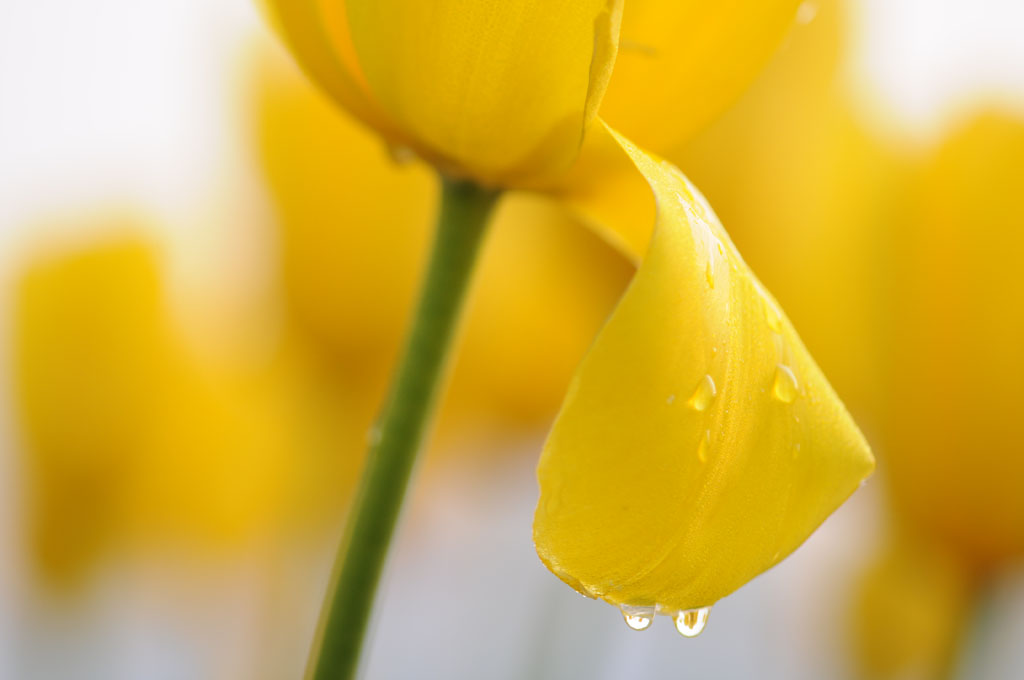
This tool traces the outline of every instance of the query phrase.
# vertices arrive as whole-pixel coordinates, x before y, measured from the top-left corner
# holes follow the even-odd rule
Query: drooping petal
[[[517,183],[564,171],[575,158],[586,126],[593,119],[609,78],[616,51],[622,0],[584,0],[580,2],[550,2],[546,0],[491,0],[469,3],[457,0],[320,0],[325,17],[346,17],[359,63],[371,91],[390,116],[408,133],[448,163],[450,171],[466,173],[483,182]]]
[[[601,108],[601,117],[643,147],[667,153],[716,115],[735,98],[754,77],[779,43],[792,22],[800,0],[722,0],[715,2],[700,0],[630,0],[624,6],[619,51],[614,74]]]
[[[866,442],[777,305],[742,260],[703,198],[676,169],[657,161],[618,138],[654,191],[659,216],[649,249],[631,285],[580,366],[537,468],[541,491],[533,532],[539,556],[556,574],[582,592],[618,605],[655,606],[665,613],[711,605],[793,551],[871,472],[874,463]]]

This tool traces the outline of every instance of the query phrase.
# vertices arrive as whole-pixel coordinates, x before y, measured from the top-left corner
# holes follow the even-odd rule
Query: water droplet
[[[798,395],[799,389],[799,384],[792,370],[788,367],[778,363],[776,369],[772,393],[775,398],[780,401],[787,404],[792,403]]]
[[[619,608],[627,625],[632,629],[638,631],[643,631],[650,627],[654,617],[655,611],[655,607],[637,607],[624,605]]]
[[[716,240],[716,241],[717,248],[719,255],[724,256],[725,254],[724,246],[722,242],[720,240]]]
[[[816,3],[809,1],[804,1],[799,7],[796,14],[796,22],[803,25],[809,24],[816,16],[818,12],[818,7]]]
[[[764,301],[764,309],[766,322],[771,330],[776,333],[781,332],[781,321],[780,316],[774,305],[766,299]]]
[[[673,394],[669,395],[666,401],[667,404],[669,405],[673,404],[676,398],[676,394]]]
[[[711,288],[715,288],[714,269],[713,258],[709,253],[709,255],[705,269],[705,276],[708,284]]]
[[[710,448],[710,441],[711,435],[710,430],[706,430],[704,437],[702,437],[697,450],[698,459],[703,463],[707,462]]]
[[[697,609],[685,610],[678,613],[675,619],[675,625],[678,632],[682,635],[689,638],[695,637],[703,631],[706,625],[710,611],[710,606]]]
[[[776,370],[772,390],[773,396],[780,401],[788,404],[793,402],[799,394],[799,383],[792,369],[782,363],[776,365]],[[800,423],[797,417],[795,422]]]
[[[706,374],[698,383],[694,392],[687,403],[689,407],[701,413],[706,410],[716,395],[716,386],[711,376]]]
[[[793,458],[795,459],[799,457],[801,452],[801,445],[798,441],[794,446],[793,451]]]

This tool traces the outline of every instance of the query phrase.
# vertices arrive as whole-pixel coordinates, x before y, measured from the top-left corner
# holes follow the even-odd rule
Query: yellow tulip
[[[708,607],[793,551],[871,472],[874,463],[866,443],[776,303],[757,281],[696,189],[672,166],[656,162],[620,137],[620,142],[654,191],[659,212],[653,239],[635,278],[579,368],[541,458],[537,474],[542,488],[533,530],[538,552],[549,568],[580,592],[623,607],[625,612],[647,619],[655,613],[680,614],[676,624],[685,635],[701,622],[694,610]]]
[[[450,0],[262,0],[269,16],[305,70],[342,106],[399,150],[410,149],[452,176],[467,176],[485,184],[537,186],[562,174],[577,157],[582,139],[600,109],[620,131],[660,150],[686,137],[730,102],[749,81],[780,40],[793,17],[799,0],[737,1],[724,3],[672,2],[662,0],[589,0],[573,3],[507,0],[467,3]]]
[[[465,174],[485,183],[509,184],[564,170],[575,157],[583,131],[595,114],[614,61],[621,0],[585,0],[573,3],[551,3],[534,0],[494,1],[471,3],[443,0],[428,3],[405,0],[264,0],[271,18],[305,69],[347,110],[385,136],[396,147],[407,147],[453,175]]]

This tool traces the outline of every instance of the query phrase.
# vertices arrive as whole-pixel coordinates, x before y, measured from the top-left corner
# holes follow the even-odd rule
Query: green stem
[[[326,599],[308,676],[314,680],[341,680],[354,678],[376,591],[418,451],[428,430],[466,294],[488,220],[498,194],[468,183],[443,180],[442,200],[433,249],[422,284],[419,301],[390,392],[374,434],[357,497],[354,502],[337,560],[332,585]]]

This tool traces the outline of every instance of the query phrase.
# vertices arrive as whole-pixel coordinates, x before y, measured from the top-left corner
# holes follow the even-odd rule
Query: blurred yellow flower
[[[184,541],[218,550],[239,548],[272,535],[285,523],[300,519],[305,524],[330,522],[330,513],[353,479],[359,456],[339,454],[359,446],[364,432],[350,418],[342,396],[324,389],[299,353],[286,346],[258,362],[235,366],[206,363],[186,345],[171,315],[156,246],[138,234],[141,218],[93,218],[92,224],[110,234],[94,242],[48,250],[28,261],[18,283],[13,328],[13,375],[20,434],[25,452],[29,538],[42,575],[56,582],[75,582],[101,556]]]
[[[916,160],[903,207],[881,226],[889,235],[890,259],[900,265],[874,271],[887,295],[877,300],[885,315],[879,327],[884,350],[882,379],[877,382],[878,410],[894,542],[863,584],[856,622],[862,663],[867,672],[885,675],[916,673],[935,678],[949,672],[963,647],[963,636],[992,579],[1004,568],[1024,561],[1024,439],[1017,424],[1024,374],[1024,323],[1017,312],[1024,303],[1024,284],[1016,271],[1024,240],[1024,211],[1018,199],[1024,189],[1024,118],[991,111],[980,113],[951,133],[939,148]],[[908,611],[917,611],[897,637],[875,627],[870,622],[907,616]],[[877,593],[906,592],[888,602]],[[915,565],[912,579],[906,567],[891,567],[900,563]]]
[[[888,271],[891,313],[886,335],[887,353],[883,433],[887,454],[887,478],[896,512],[918,531],[954,551],[980,572],[1024,556],[1024,438],[1017,422],[1024,383],[1024,321],[1018,312],[1024,302],[1024,282],[1017,271],[1017,260],[1024,246],[1024,207],[1018,199],[1024,189],[1024,119],[986,112],[957,130],[923,166],[913,189],[914,200],[901,233],[892,240],[893,258],[901,265]]]
[[[708,3],[655,0],[596,0],[555,4],[530,0],[494,0],[470,4],[449,0],[424,3],[417,0],[262,0],[267,12],[306,71],[345,109],[386,138],[395,149],[410,149],[447,173],[503,186],[532,185],[557,177],[573,163],[585,133],[601,107],[606,106],[609,121],[623,132],[659,149],[688,135],[726,105],[747,83],[785,33],[799,1],[784,0]],[[611,76],[619,52],[622,75]]]

